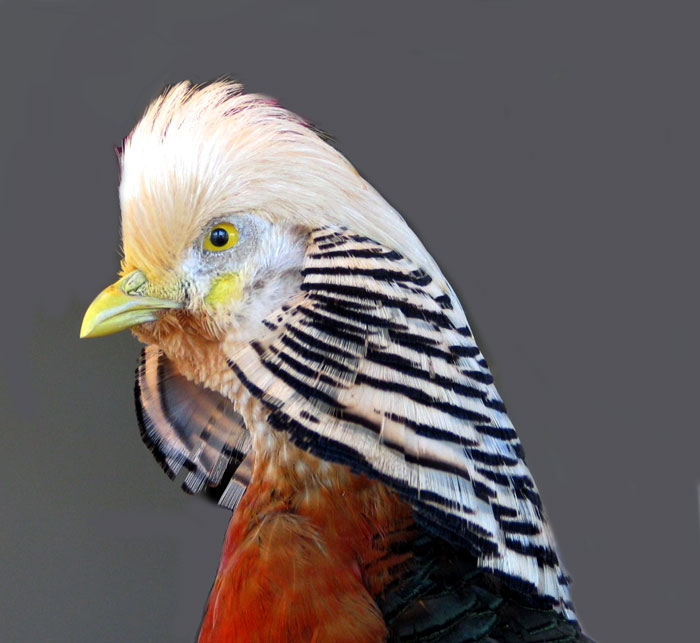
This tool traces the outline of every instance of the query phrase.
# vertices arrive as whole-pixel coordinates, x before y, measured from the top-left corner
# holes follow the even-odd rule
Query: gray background
[[[699,145],[698,10],[693,2],[441,2],[77,2],[0,1],[0,215],[2,222],[2,466],[0,470],[0,641],[193,641],[215,571],[228,515],[170,484],[139,439],[130,395],[138,345],[128,334],[83,342],[77,338],[82,313],[96,292],[114,279],[118,264],[117,170],[112,151],[163,84],[184,79],[204,81],[226,73],[273,97],[334,135],[340,148],[404,215],[432,251],[461,296],[525,446],[574,585],[574,599],[586,630],[601,641],[697,641],[700,560],[698,506],[700,439],[690,404],[697,397],[697,241]]]

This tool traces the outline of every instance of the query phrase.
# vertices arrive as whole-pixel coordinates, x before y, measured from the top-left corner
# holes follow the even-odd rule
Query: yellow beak
[[[105,336],[131,327],[140,324],[156,320],[164,309],[182,308],[181,302],[138,295],[148,283],[144,274],[139,271],[133,271],[102,291],[92,302],[85,313],[80,332],[80,338]]]

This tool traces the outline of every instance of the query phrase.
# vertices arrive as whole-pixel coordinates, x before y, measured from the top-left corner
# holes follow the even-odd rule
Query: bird
[[[99,337],[129,328],[144,346],[136,368],[135,401],[140,435],[166,473],[190,493],[201,493],[233,512],[198,635],[200,643],[225,642],[561,642],[586,641],[571,601],[569,583],[522,447],[458,297],[429,252],[401,216],[318,128],[265,95],[247,92],[241,84],[226,78],[203,84],[184,82],[164,88],[119,147],[122,258],[119,279],[100,293],[85,311],[80,337]]]

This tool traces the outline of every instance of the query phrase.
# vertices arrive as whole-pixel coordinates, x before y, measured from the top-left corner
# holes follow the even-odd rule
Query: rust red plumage
[[[199,639],[200,643],[283,641],[306,641],[347,643],[381,641],[386,635],[386,625],[374,599],[406,567],[411,554],[393,554],[390,547],[397,539],[411,537],[413,524],[410,507],[399,499],[382,484],[350,473],[346,466],[322,464],[313,457],[289,445],[294,452],[292,459],[256,462],[256,472],[229,526],[216,579],[209,600]],[[301,479],[296,472],[299,461],[316,470],[315,475]]]

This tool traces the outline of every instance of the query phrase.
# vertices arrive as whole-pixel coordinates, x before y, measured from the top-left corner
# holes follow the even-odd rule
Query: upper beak
[[[133,271],[105,289],[95,298],[86,311],[80,331],[80,338],[102,336],[114,333],[146,322],[155,321],[163,309],[174,309],[183,307],[180,302],[143,296],[138,294],[148,282],[145,275],[139,271]]]

